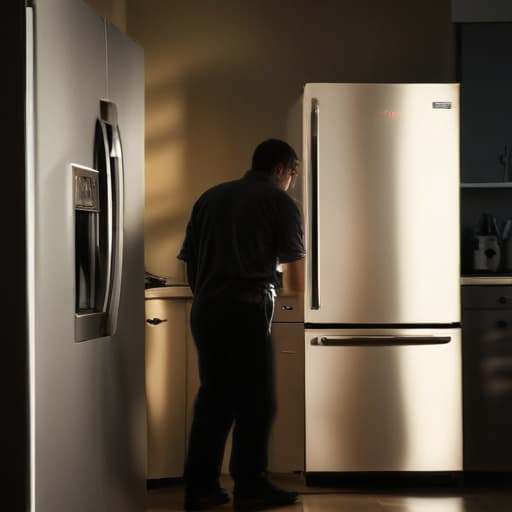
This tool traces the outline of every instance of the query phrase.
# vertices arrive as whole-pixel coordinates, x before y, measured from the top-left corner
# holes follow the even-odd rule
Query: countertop
[[[173,284],[165,286],[149,288],[145,289],[145,299],[191,299],[193,296],[192,292],[189,286],[185,284]],[[297,297],[297,294],[288,292],[281,291],[278,297],[289,298]]]
[[[461,285],[512,285],[512,275],[467,275],[461,277]]]
[[[154,299],[192,299],[193,295],[189,286],[185,284],[175,284],[167,286],[150,288],[145,289],[145,299],[149,300]],[[499,275],[471,276],[467,275],[461,277],[461,285],[467,286],[470,285],[512,285],[512,275]],[[279,296],[283,298],[289,297],[287,293],[280,293]],[[294,294],[289,296],[294,297]]]
[[[178,284],[174,285],[159,287],[149,288],[145,289],[145,299],[190,299],[193,297],[192,292],[189,286],[185,284]]]

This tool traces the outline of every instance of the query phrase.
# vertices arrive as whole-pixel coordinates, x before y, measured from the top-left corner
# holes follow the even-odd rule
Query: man
[[[296,204],[286,192],[297,173],[298,160],[295,151],[285,142],[272,138],[261,143],[254,151],[251,169],[241,179],[217,185],[204,193],[194,205],[182,249],[178,257],[187,263],[187,277],[194,296],[191,314],[191,327],[198,353],[200,385],[196,401],[185,470],[185,510],[203,510],[229,501],[228,494],[218,486],[225,444],[230,428],[234,424],[230,472],[234,482],[234,501],[236,510],[250,510],[295,503],[298,494],[277,489],[265,478],[269,435],[276,408],[275,401],[273,353],[270,331],[278,276],[277,265],[282,265],[284,287],[299,292],[303,290],[304,256],[302,219]]]

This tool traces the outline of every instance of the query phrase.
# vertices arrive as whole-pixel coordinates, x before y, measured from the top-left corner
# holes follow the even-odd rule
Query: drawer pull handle
[[[294,309],[294,307],[290,305],[283,305],[282,304],[281,309],[286,311],[290,311]]]
[[[498,320],[496,323],[496,327],[499,329],[505,329],[509,326],[508,325],[507,321],[503,320]]]
[[[165,319],[153,318],[151,319],[147,319],[146,322],[152,325],[157,325],[164,322],[166,322],[169,320]]]
[[[502,296],[497,299],[500,304],[505,304],[510,301],[510,300],[512,297],[510,296]]]

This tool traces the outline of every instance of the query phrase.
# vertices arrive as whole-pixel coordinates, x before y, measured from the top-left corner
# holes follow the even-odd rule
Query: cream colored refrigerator
[[[459,260],[459,84],[318,84],[306,84],[303,99],[304,203],[306,226],[305,354],[306,409],[306,474],[329,472],[454,472],[462,470],[462,433]]]

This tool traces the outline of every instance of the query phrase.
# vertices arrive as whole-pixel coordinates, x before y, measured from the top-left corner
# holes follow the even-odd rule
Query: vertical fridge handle
[[[95,152],[95,166],[104,165],[106,198],[105,213],[107,226],[106,235],[107,257],[105,263],[106,288],[103,303],[103,311],[108,313],[108,326],[109,336],[116,333],[120,299],[122,276],[124,233],[124,166],[121,139],[118,122],[117,104],[107,100],[100,100],[100,117],[97,121]]]
[[[319,160],[318,155],[318,138],[319,104],[318,99],[313,98],[311,112],[311,207],[311,309],[316,310],[320,309],[319,261],[319,246],[318,197]]]
[[[123,261],[124,233],[124,164],[123,151],[119,126],[117,104],[104,98],[100,103],[100,115],[104,123],[108,126],[111,174],[112,201],[111,205],[112,217],[112,263],[110,292],[108,300],[109,324],[110,335],[115,335],[117,328],[122,281]]]
[[[101,232],[104,238],[103,242],[106,246],[105,260],[101,266],[104,273],[104,280],[105,286],[103,290],[103,296],[100,300],[101,306],[101,311],[107,312],[112,278],[113,236],[113,216],[112,205],[113,201],[112,196],[112,172],[111,168],[109,143],[107,131],[107,127],[104,121],[97,119],[96,128],[94,150],[94,166],[103,173],[102,179],[104,182],[103,189],[105,193],[106,204],[102,206],[102,217],[106,219],[106,230]]]

